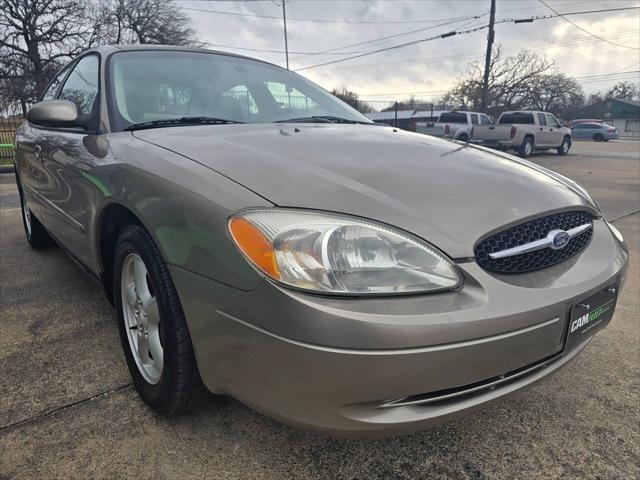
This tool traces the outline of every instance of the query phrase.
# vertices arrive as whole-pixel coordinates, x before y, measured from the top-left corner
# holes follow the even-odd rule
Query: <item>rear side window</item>
[[[467,124],[467,118],[465,113],[449,112],[451,113],[445,113],[440,115],[439,122],[445,123],[462,123]]]
[[[539,125],[544,126],[548,125],[547,124],[546,117],[544,113],[537,113],[538,121]]]
[[[498,124],[535,124],[533,114],[524,112],[517,112],[504,114],[500,117]]]
[[[476,114],[470,114],[471,119],[471,123],[474,125],[478,124],[478,115]]]
[[[97,55],[89,55],[80,60],[69,75],[59,95],[60,99],[68,100],[74,102],[77,106],[80,113],[86,115],[92,113],[95,101],[98,95],[98,82],[99,61]]]

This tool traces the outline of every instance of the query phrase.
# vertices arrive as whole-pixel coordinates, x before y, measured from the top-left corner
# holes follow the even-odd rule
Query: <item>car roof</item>
[[[150,44],[136,44],[132,45],[112,44],[93,47],[81,53],[81,55],[94,52],[98,53],[106,57],[114,53],[128,51],[179,51],[215,54],[223,55],[250,60],[266,64],[279,68],[283,68],[281,66],[255,58],[228,52],[203,48],[197,47],[180,46],[172,45]]]
[[[486,115],[480,112],[469,111],[459,110],[453,110],[449,112],[443,112],[441,115],[452,113],[471,114]]]
[[[586,125],[592,125],[600,127],[605,127],[606,125],[603,121],[602,123],[594,122],[580,122],[575,125],[577,128],[577,126]]]
[[[526,114],[543,113],[547,113],[549,112],[539,111],[526,110],[522,111],[507,111],[503,112],[503,116],[505,114]]]

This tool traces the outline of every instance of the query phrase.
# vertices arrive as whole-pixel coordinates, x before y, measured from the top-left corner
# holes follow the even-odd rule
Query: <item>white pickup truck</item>
[[[560,122],[550,113],[539,111],[509,111],[500,115],[496,124],[475,126],[472,131],[471,138],[472,143],[505,150],[516,150],[520,156],[527,157],[535,150],[543,150],[556,149],[559,155],[566,155],[571,147],[571,129],[561,126]]]
[[[471,131],[474,126],[484,124],[490,124],[491,120],[487,115],[475,112],[459,111],[451,111],[453,112],[442,113],[435,124],[428,122],[424,125],[416,125],[416,132],[463,141],[468,141],[471,137]]]

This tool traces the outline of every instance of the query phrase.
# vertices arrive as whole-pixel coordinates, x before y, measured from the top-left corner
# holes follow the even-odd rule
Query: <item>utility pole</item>
[[[488,88],[489,73],[491,61],[492,47],[494,40],[495,32],[494,34],[496,0],[491,0],[490,16],[489,23],[489,29],[487,37],[487,47],[483,80],[481,102],[480,111],[486,114],[486,107]]]
[[[287,32],[286,11],[286,0],[282,0],[283,19],[284,27],[284,37],[285,45],[286,63],[286,67],[288,71],[289,69],[289,60],[288,45]]]

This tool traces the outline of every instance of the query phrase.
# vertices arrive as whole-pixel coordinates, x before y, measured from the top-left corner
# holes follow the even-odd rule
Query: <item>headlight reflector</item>
[[[312,291],[336,294],[389,294],[422,292],[454,289],[462,283],[455,265],[445,255],[429,244],[405,233],[371,221],[345,215],[290,209],[273,208],[247,210],[230,217],[229,230],[236,245],[249,261],[264,274],[277,281],[293,287]]]

